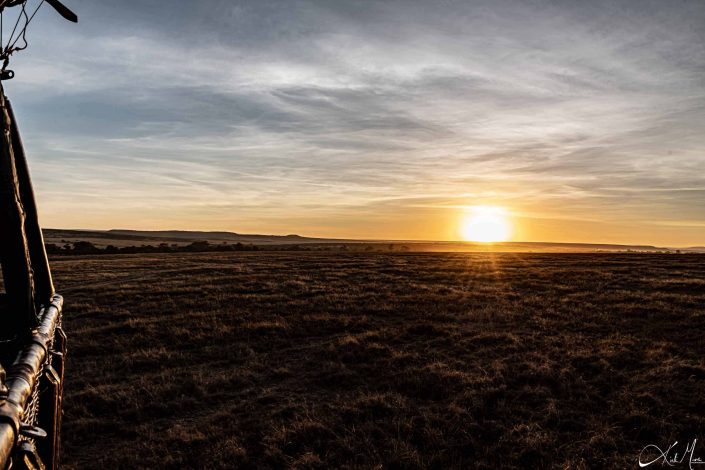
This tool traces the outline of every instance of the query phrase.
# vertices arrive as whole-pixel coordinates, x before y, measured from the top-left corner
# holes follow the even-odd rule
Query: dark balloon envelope
[[[54,8],[61,16],[69,21],[74,22],[74,23],[78,22],[78,18],[76,14],[58,0],[45,0],[48,4]]]

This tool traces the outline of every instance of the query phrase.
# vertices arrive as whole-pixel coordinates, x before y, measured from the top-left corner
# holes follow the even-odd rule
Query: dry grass
[[[647,444],[705,436],[705,340],[705,257],[697,255],[397,254],[231,253],[64,258],[52,262],[59,289],[67,298],[65,322],[70,338],[64,433],[64,463],[70,468],[203,467],[296,468],[360,467],[413,468],[531,468],[542,467],[607,468],[634,467],[639,450]]]

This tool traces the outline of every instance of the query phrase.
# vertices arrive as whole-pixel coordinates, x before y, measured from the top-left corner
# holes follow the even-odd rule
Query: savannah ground
[[[447,467],[484,468],[636,468],[639,451],[646,445],[705,438],[705,255],[623,254],[314,253],[259,252],[57,257],[51,261],[58,289],[66,297],[65,326],[70,338],[65,399],[63,463],[69,468],[202,467],[212,468]]]

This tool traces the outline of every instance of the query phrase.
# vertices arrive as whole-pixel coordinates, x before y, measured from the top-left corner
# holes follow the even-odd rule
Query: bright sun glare
[[[465,241],[484,242],[501,242],[509,239],[511,232],[511,224],[507,212],[504,208],[491,206],[477,206],[468,209],[461,225],[461,236]]]

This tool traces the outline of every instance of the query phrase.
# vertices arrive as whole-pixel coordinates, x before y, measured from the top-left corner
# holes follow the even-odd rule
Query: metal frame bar
[[[57,334],[61,335],[60,322],[63,304],[63,298],[56,294],[48,306],[41,311],[39,327],[32,334],[30,340],[18,355],[17,359],[7,372],[7,382],[8,394],[6,399],[0,405],[0,465],[8,466],[20,435],[20,429],[24,415],[25,409],[29,403],[35,388],[47,364],[51,365],[53,348]],[[55,468],[54,456],[48,459],[42,455],[45,465]]]
[[[5,97],[5,102],[10,123],[10,136],[12,148],[14,155],[16,173],[19,185],[20,195],[25,215],[24,230],[27,241],[34,281],[35,297],[42,303],[51,299],[55,292],[47,256],[42,232],[38,220],[38,212],[27,161],[21,137],[10,100]],[[39,311],[40,305],[36,305],[36,310]]]
[[[31,183],[26,177],[19,178],[17,160],[14,152],[12,135],[14,125],[10,117],[10,112],[4,92],[0,86],[0,221],[0,256],[7,300],[7,308],[0,319],[3,324],[0,340],[14,342],[21,341],[33,327],[37,326],[34,277],[29,245],[25,230],[26,216],[22,195],[31,196],[33,202]],[[21,153],[22,163],[18,166],[26,168],[23,151]],[[32,226],[36,225],[36,209],[33,215],[35,220],[28,225]],[[45,302],[51,297],[47,296]]]

